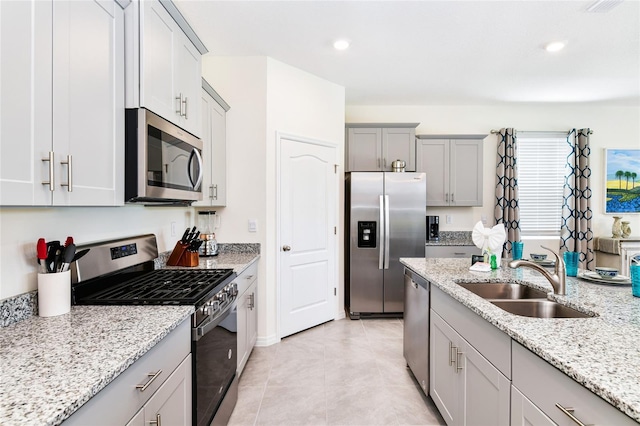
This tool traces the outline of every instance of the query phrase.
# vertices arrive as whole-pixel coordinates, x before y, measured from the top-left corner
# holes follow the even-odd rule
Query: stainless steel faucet
[[[554,272],[553,274],[539,264],[526,260],[513,260],[507,265],[512,268],[523,267],[528,267],[538,271],[550,282],[554,290],[555,294],[562,295],[566,295],[565,272],[565,265],[563,259],[556,253],[547,247],[541,246],[542,248],[551,252],[556,257]]]

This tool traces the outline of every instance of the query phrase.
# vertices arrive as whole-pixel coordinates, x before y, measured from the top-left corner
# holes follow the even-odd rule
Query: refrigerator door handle
[[[379,195],[379,222],[380,230],[384,234],[385,217],[384,202],[383,195]],[[381,271],[384,267],[384,256],[385,240],[383,239],[383,235],[379,235],[380,246],[379,251],[379,268]]]
[[[389,217],[389,195],[384,196],[385,200],[384,204],[385,209],[384,216],[385,216],[384,229],[384,269],[389,269],[389,248],[390,244],[389,227],[390,218]]]

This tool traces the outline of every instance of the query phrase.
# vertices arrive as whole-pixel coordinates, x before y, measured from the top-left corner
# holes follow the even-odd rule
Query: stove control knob
[[[216,295],[216,299],[222,302],[226,301],[227,299],[227,293],[223,291],[221,291]]]
[[[229,292],[231,296],[237,296],[238,294],[238,287],[236,283],[235,282],[231,284],[230,285],[230,290]]]

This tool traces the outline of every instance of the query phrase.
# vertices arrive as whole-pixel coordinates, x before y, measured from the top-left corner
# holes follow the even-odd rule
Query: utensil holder
[[[48,317],[62,315],[70,312],[71,300],[71,273],[70,270],[58,273],[38,273],[38,314],[42,317]]]
[[[180,266],[193,267],[199,265],[199,257],[197,252],[193,252],[187,251],[188,245],[182,243],[178,241],[167,261],[167,266]]]

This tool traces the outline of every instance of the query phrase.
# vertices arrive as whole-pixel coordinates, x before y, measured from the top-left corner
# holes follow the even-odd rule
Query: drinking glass
[[[523,242],[519,241],[517,241],[512,243],[512,256],[513,260],[518,260],[522,259],[523,251]]]
[[[566,275],[571,277],[575,277],[577,276],[579,256],[579,252],[573,252],[567,251],[563,254],[565,265]]]
[[[640,297],[640,264],[636,263],[632,263],[630,266],[630,271],[632,286],[632,293],[634,297]]]

